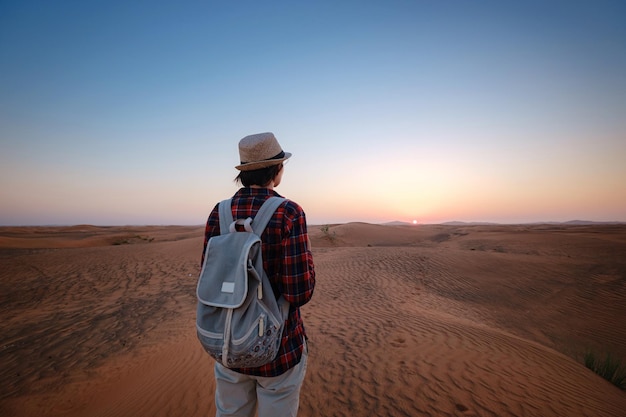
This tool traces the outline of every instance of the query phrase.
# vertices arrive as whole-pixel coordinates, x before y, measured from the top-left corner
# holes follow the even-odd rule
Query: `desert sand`
[[[353,223],[310,227],[318,284],[312,301],[301,309],[309,336],[310,361],[301,399],[300,416],[626,416],[626,394],[582,365],[582,354],[588,349],[626,359],[626,225],[445,226],[441,225],[391,226]],[[195,336],[195,289],[202,246],[202,227],[98,227],[86,225],[71,227],[0,228],[0,287],[0,416],[214,416],[212,360],[204,353]]]

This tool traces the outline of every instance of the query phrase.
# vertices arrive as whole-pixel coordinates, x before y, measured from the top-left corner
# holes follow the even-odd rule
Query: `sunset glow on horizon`
[[[142,4],[113,1],[97,5],[74,1],[60,3],[7,1],[0,9],[0,225],[57,225],[202,224],[215,204],[236,192],[237,141],[248,134],[273,131],[285,150],[293,153],[277,192],[301,204],[311,225],[352,222],[425,224],[453,221],[511,223],[582,220],[597,221],[626,221],[626,29],[626,2],[604,0],[596,2],[526,2],[517,5],[498,2],[316,2],[311,4],[239,2],[235,4],[153,2]]]

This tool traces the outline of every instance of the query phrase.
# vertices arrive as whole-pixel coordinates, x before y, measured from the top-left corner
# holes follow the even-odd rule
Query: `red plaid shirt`
[[[264,267],[276,296],[282,294],[290,304],[290,310],[278,354],[274,361],[260,367],[233,369],[238,372],[257,376],[270,377],[282,374],[300,362],[306,338],[306,334],[299,307],[307,303],[312,297],[315,284],[315,274],[312,254],[308,245],[308,238],[305,214],[301,207],[293,201],[286,200],[276,211],[261,236]],[[280,195],[273,190],[262,188],[241,188],[232,198],[232,213],[234,219],[253,218],[267,198]],[[218,207],[216,204],[209,217],[206,225],[202,263],[208,240],[212,237],[220,234]]]

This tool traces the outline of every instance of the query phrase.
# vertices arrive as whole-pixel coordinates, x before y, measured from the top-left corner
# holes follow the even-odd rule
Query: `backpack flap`
[[[209,306],[225,308],[237,308],[243,304],[248,291],[248,261],[250,257],[250,252],[255,253],[261,245],[260,239],[255,233],[241,232],[236,232],[212,237],[208,242],[205,260],[197,286],[197,296],[199,301]],[[233,257],[233,250],[237,251],[237,248],[244,248],[239,253],[238,257]]]

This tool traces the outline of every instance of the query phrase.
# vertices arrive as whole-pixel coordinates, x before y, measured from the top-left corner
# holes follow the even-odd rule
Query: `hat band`
[[[247,162],[241,161],[241,165],[245,165],[245,164],[262,162],[267,161],[275,160],[283,158],[285,156],[285,152],[281,150],[281,152],[273,157],[266,159],[258,161],[253,161]]]

